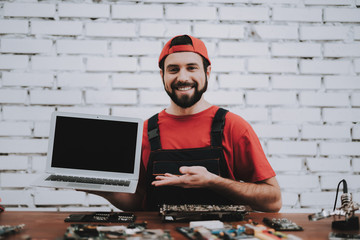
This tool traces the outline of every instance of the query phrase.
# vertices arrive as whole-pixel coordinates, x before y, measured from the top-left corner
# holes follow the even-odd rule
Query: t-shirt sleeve
[[[276,175],[266,157],[258,137],[252,127],[245,120],[238,116],[230,113],[230,122],[227,129],[223,128],[225,133],[230,134],[230,138],[226,139],[227,144],[231,146],[229,149],[225,150],[226,155],[232,155],[228,165],[232,168],[235,180],[241,180],[247,182],[255,182],[264,180],[275,176]]]

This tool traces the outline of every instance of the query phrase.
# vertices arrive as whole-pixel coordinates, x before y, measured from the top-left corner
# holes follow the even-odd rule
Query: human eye
[[[175,73],[180,70],[179,69],[179,68],[175,66],[171,66],[167,68],[167,71],[171,73]]]

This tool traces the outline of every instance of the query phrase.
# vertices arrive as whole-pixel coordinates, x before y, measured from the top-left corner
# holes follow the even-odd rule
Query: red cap
[[[159,60],[159,67],[161,61],[170,54],[177,52],[194,52],[201,55],[202,56],[211,64],[211,63],[208,56],[207,50],[205,45],[200,39],[193,37],[189,35],[185,35],[188,36],[192,41],[192,45],[175,45],[170,48],[170,45],[173,39],[180,36],[176,36],[167,42],[164,47],[160,55]]]

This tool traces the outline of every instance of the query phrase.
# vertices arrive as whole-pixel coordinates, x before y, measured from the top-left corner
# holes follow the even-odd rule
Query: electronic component
[[[295,223],[285,218],[278,219],[274,218],[273,219],[265,218],[264,217],[263,221],[265,224],[271,228],[272,228],[277,231],[303,231],[303,228]]]
[[[245,215],[250,211],[251,211],[250,207],[243,205],[199,205],[195,204],[173,205],[164,204],[160,209],[160,215],[162,216],[162,220],[166,222],[183,221],[211,220],[234,221],[239,221],[243,220]]]
[[[330,232],[329,235],[329,240],[338,240],[355,239],[360,239],[360,234],[350,233],[338,233]]]
[[[19,225],[14,226],[6,225],[1,225],[0,228],[0,238],[1,240],[3,235],[4,236],[10,234],[19,232],[24,228],[25,224],[21,224]]]
[[[67,222],[104,222],[113,223],[130,222],[134,222],[136,218],[136,217],[133,213],[125,212],[95,212],[97,213],[87,214],[72,214],[67,217],[64,221]]]

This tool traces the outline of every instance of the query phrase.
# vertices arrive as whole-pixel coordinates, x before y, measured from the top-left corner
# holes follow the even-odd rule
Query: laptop
[[[45,174],[35,181],[32,185],[44,187],[80,189],[94,191],[104,191],[134,193],[138,183],[141,155],[143,127],[143,120],[139,118],[134,118],[85,114],[58,112],[54,112],[51,117],[49,142]]]

